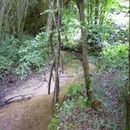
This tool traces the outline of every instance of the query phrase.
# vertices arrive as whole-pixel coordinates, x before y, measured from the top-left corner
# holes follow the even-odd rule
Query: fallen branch
[[[50,72],[49,80],[48,85],[48,94],[50,95],[51,84],[51,80],[53,75],[53,71],[55,64],[55,62],[53,61]]]
[[[0,100],[0,107],[2,107],[16,101],[21,101],[27,99],[25,100],[29,100],[33,95],[31,94],[27,94],[29,95],[19,95],[12,97],[8,99],[4,99]]]

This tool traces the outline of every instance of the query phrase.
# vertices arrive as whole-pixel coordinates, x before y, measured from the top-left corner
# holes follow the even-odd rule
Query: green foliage
[[[76,47],[78,43],[76,40],[80,38],[79,35],[80,37],[80,32],[79,34],[80,30],[79,25],[80,25],[78,20],[77,17],[78,13],[77,15],[77,10],[75,4],[71,1],[72,2],[70,7],[64,8],[63,11],[62,20],[63,24],[62,31],[63,29],[62,35],[62,39],[64,47],[65,46],[67,46],[71,48]]]
[[[95,30],[96,29],[97,29],[99,34],[101,38],[101,40],[102,42],[107,41],[108,41],[111,36],[111,34],[116,30],[115,27],[115,23],[114,25],[113,21],[111,21],[106,18],[104,19],[104,23],[101,25],[96,26]]]
[[[102,10],[108,12],[111,10],[109,9],[116,8],[116,9],[119,8],[119,1],[117,0],[108,0],[104,1],[104,0],[102,2]]]
[[[92,103],[87,101],[87,97],[86,99],[85,96],[81,95],[81,92],[84,92],[80,89],[81,87],[81,85],[77,84],[73,84],[69,87],[71,88],[68,90],[69,97],[66,98],[62,105],[62,106],[59,107],[56,114],[56,118],[54,117],[51,122],[49,126],[51,125],[51,128],[56,129],[68,129],[66,130],[80,129],[79,127],[80,125],[82,129],[82,125],[87,121],[88,124],[87,125],[91,125],[92,128],[96,130],[97,128],[101,128],[102,127],[110,129],[114,129],[114,127],[104,119],[102,118],[100,118],[99,113],[96,114],[96,111],[91,111],[87,113],[86,114],[86,110],[87,110],[91,109],[87,107],[90,107],[91,104]],[[54,123],[57,121],[55,121],[58,117],[58,123]],[[84,86],[83,89],[84,91]],[[89,123],[90,120],[90,124]],[[77,90],[74,90],[75,89]]]
[[[74,125],[72,124],[74,123],[69,123],[67,126],[67,130],[73,130]]]
[[[18,74],[22,76],[28,75],[27,74],[30,70],[33,71],[37,71],[44,67],[48,57],[49,53],[49,51],[47,41],[48,40],[46,35],[45,33],[41,33],[37,35],[34,39],[25,41],[23,45],[21,46],[20,47],[18,53],[20,59],[19,60],[19,65],[16,69],[16,74]]]
[[[94,42],[96,42],[100,44],[104,41],[108,40],[111,35],[111,34],[115,29],[115,24],[111,21],[109,19],[105,18],[104,21],[105,22],[101,25],[89,25],[89,27],[86,25],[87,30],[91,37],[92,34],[92,38],[94,39]]]
[[[107,45],[105,49],[104,47],[103,53],[102,51],[101,56],[99,59],[99,63],[100,69],[104,69],[102,70],[106,69],[108,70],[111,69],[121,69],[125,71],[127,69],[128,65],[128,45],[126,44],[117,44],[115,45]]]
[[[75,104],[74,100],[68,100],[64,101],[64,102],[62,106],[59,110],[61,112],[65,115],[70,116],[71,115],[73,110],[75,106]]]
[[[94,25],[96,26],[92,26],[88,28],[88,34],[86,38],[86,43],[88,47],[89,53],[92,54],[96,53],[100,51],[101,51],[103,44],[102,43],[104,38],[102,32],[99,30],[103,29],[103,26],[98,26]]]
[[[81,85],[79,84],[73,84],[71,85],[70,86],[70,87],[67,93],[67,97],[65,101],[63,102],[62,106],[58,107],[57,108],[57,113],[56,115],[58,116],[56,116],[52,119],[50,124],[49,126],[49,130],[50,130],[54,129],[53,130],[57,129],[60,124],[62,120],[63,119],[59,120],[61,118],[61,114],[63,116],[67,116],[67,117],[71,116],[73,111],[75,107],[77,107],[81,108],[81,109],[86,107],[86,103],[87,99],[85,99],[82,95],[78,95],[81,94],[82,90]],[[66,128],[69,130],[70,130],[74,127],[72,123],[70,122],[71,123],[67,124]]]
[[[90,106],[90,104],[86,97],[82,96],[80,96],[76,99],[75,103],[76,105],[74,106],[78,106],[80,109],[84,109],[89,106]]]
[[[54,117],[51,121],[51,122],[48,127],[48,130],[58,130],[58,126],[60,125],[60,119],[58,117]]]
[[[106,121],[103,119],[99,119],[101,120],[96,120],[92,123],[95,130],[97,129],[104,128],[112,130],[117,130],[119,128],[117,128],[115,123],[109,120],[108,120],[107,124]]]
[[[106,18],[107,16],[107,15],[111,9],[115,9],[116,7],[116,10],[119,6],[119,4],[118,0],[104,0],[106,1],[102,0],[86,0],[85,4],[86,6],[85,10],[87,15],[86,23],[91,26],[91,25],[95,25],[95,22],[98,26],[99,25],[103,24],[105,16]]]
[[[7,71],[12,69],[12,66],[15,61],[17,61],[18,57],[17,56],[18,48],[17,44],[20,42],[11,35],[5,35],[4,40],[1,40],[0,47],[0,73],[6,70]]]
[[[5,35],[3,40],[1,40],[0,47],[0,73],[4,72],[5,71],[9,71],[23,77],[24,76],[26,76],[29,72],[34,71],[38,71],[44,67],[48,59],[49,51],[48,45],[47,40],[48,42],[48,36],[44,33],[40,33],[34,38],[31,37],[27,35],[22,35],[24,36],[19,37],[19,40],[14,37],[11,35],[7,34]],[[27,39],[29,40],[26,40]]]
[[[90,105],[87,99],[84,95],[85,87],[83,86],[80,85],[82,84],[71,84],[68,90],[67,95],[67,100],[68,98],[67,102],[65,102],[67,107],[67,105],[70,106],[72,108],[76,106],[80,108],[80,109],[85,108]]]
[[[65,100],[61,108],[60,109],[60,113],[62,110],[62,114],[63,112],[64,114],[69,116],[69,114],[70,116],[72,112],[75,107],[80,107],[78,108],[82,109],[86,108],[89,104],[87,100],[87,99],[83,94],[85,88],[83,86],[82,88],[80,84],[73,84],[71,85],[70,86],[67,93],[67,100]]]
[[[103,24],[100,24],[98,21],[98,24],[94,24],[94,21],[95,9],[91,10],[91,9],[89,10],[93,11],[93,16],[89,18],[92,18],[93,22],[90,23],[92,24],[86,24],[88,23],[87,21],[90,20],[91,22],[91,19],[89,19],[86,17],[86,22],[84,26],[86,28],[88,36],[86,36],[86,42],[88,45],[88,49],[90,53],[97,52],[101,51],[101,50],[103,46],[103,42],[107,40],[111,37],[111,35],[115,29],[114,27],[115,25],[111,21],[106,18],[108,17],[103,16],[103,20]],[[76,6],[72,1],[71,6],[68,7],[63,9],[63,15],[62,20],[63,24],[62,29],[62,36],[63,46],[67,46],[67,47],[76,49],[80,49],[80,41],[81,37],[80,24],[79,19],[76,17],[78,16]],[[107,3],[101,2],[100,3],[100,8],[99,10],[101,13],[103,15],[102,13],[104,13],[103,9],[108,7],[108,4],[110,9],[111,8],[113,7],[109,4],[113,5],[115,3],[113,0],[109,0],[111,1],[110,4],[107,0]],[[85,3],[89,4],[93,2],[94,2],[93,6],[95,6],[94,8],[96,8],[95,1],[90,1]],[[99,16],[98,19],[100,19]],[[87,7],[86,10],[88,9]],[[105,5],[106,3],[107,5]],[[86,13],[88,13],[87,11]],[[102,17],[101,15],[100,17]],[[88,17],[88,14],[87,15]]]
[[[129,32],[128,27],[127,29],[123,28],[123,29],[119,27],[116,29],[115,30],[115,31],[112,37],[112,40],[113,42],[117,42],[118,44],[118,42],[124,44],[122,43],[127,43],[128,42]]]
[[[73,97],[79,95],[80,93],[81,95],[82,89],[80,85],[81,84],[71,84],[68,90],[67,95],[69,97]]]

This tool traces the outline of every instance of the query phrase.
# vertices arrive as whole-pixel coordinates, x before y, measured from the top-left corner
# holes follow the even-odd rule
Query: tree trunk
[[[55,104],[59,102],[59,93],[60,89],[59,80],[59,74],[60,58],[61,42],[61,7],[62,3],[61,0],[57,0],[57,14],[55,17],[54,8],[54,0],[50,0],[50,4],[49,9],[51,10],[48,16],[47,29],[48,34],[49,32],[50,38],[50,44],[52,53],[53,63],[51,69],[49,80],[48,89],[48,94],[50,94],[50,88],[52,76],[53,69],[54,67],[55,73],[55,85],[53,97],[53,101],[52,105],[54,106]],[[52,37],[53,35],[51,31],[49,30],[52,30],[53,25],[53,21],[56,28],[58,36],[57,39],[58,43],[56,48],[54,50],[54,47],[52,41]]]
[[[85,82],[86,92],[88,99],[89,100],[91,100],[91,91],[90,87],[91,83],[89,72],[89,65],[87,51],[86,36],[87,38],[86,31],[84,28],[85,19],[84,8],[84,0],[77,0],[76,3],[79,11],[79,15],[81,24],[80,29],[81,27],[81,38],[82,52],[82,59],[84,74],[84,78]]]
[[[60,57],[61,43],[61,11],[62,1],[61,0],[57,0],[57,2],[58,14],[56,18],[55,16],[54,22],[56,25],[56,27],[58,35],[58,44],[56,49],[55,50],[55,87],[53,99],[53,104],[60,102],[59,101],[59,93],[60,89],[59,80],[59,71],[60,61]]]
[[[126,130],[130,130],[130,36],[129,39],[129,57],[128,55],[129,63],[129,72],[128,77],[129,75],[128,84],[128,93],[126,99]],[[130,21],[130,16],[129,19]],[[130,32],[130,29],[129,30]]]
[[[49,80],[48,85],[48,93],[50,96],[51,83],[52,78],[53,74],[53,70],[55,65],[55,62],[53,61],[50,72]]]
[[[125,100],[126,104],[126,130],[130,130],[130,94],[128,94]]]
[[[98,24],[99,12],[99,0],[96,0],[95,3],[95,24]]]

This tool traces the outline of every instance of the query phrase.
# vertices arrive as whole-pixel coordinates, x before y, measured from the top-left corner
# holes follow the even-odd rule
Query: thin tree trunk
[[[130,94],[128,94],[126,98],[126,130],[130,130]]]
[[[129,72],[128,77],[129,75],[128,84],[128,93],[126,99],[126,130],[130,130],[130,35],[129,38],[129,57],[128,55],[129,63]],[[130,21],[130,16],[129,19]],[[130,27],[129,30],[130,32]],[[127,87],[126,85],[125,87]]]
[[[60,102],[59,101],[59,94],[60,90],[59,79],[59,71],[60,61],[60,57],[61,43],[61,12],[62,0],[57,0],[57,4],[58,12],[57,18],[56,16],[55,19],[54,23],[56,23],[56,27],[58,35],[58,43],[55,54],[55,87],[53,99],[53,104]]]
[[[86,36],[86,31],[83,26],[85,22],[84,7],[84,0],[78,0],[76,1],[79,12],[80,21],[81,23],[81,28],[80,26],[81,30],[81,35],[82,35],[81,39],[82,51],[82,58],[83,56],[82,60],[83,64],[84,76],[86,91],[86,95],[87,93],[88,100],[91,100],[91,92],[90,88],[91,82],[89,72],[89,65],[87,51],[86,39],[87,35]]]
[[[1,16],[0,21],[0,35],[2,31],[2,27],[4,16],[6,4],[5,2],[1,1],[0,3],[2,6],[0,8],[0,18]]]
[[[47,32],[49,32],[50,34],[50,38],[51,47],[53,58],[53,63],[51,69],[49,81],[48,88],[48,94],[50,94],[50,88],[52,75],[53,67],[55,71],[55,86],[54,90],[53,101],[52,105],[54,106],[55,103],[59,102],[59,93],[60,89],[59,80],[59,72],[60,58],[61,42],[61,33],[60,35],[61,31],[60,33],[61,29],[61,7],[62,3],[61,0],[57,0],[57,6],[58,12],[57,16],[55,16],[54,11],[54,0],[50,0],[50,7],[49,7],[51,11],[48,17],[48,21]],[[52,29],[53,23],[54,20],[54,24],[57,30],[58,36],[58,43],[56,49],[54,49],[52,41],[52,37],[51,36],[50,29]]]
[[[88,25],[90,25],[90,0],[88,0],[87,3],[87,8],[88,6],[87,11],[87,17]]]
[[[55,65],[55,62],[53,61],[50,72],[49,80],[48,85],[48,93],[50,96],[51,83],[52,78],[53,74],[53,70]]]
[[[95,3],[95,24],[98,24],[99,12],[99,0],[96,0]]]
[[[50,94],[51,84],[51,82],[53,74],[53,70],[55,66],[55,56],[53,42],[53,31],[52,33],[53,29],[53,15],[54,11],[53,13],[54,9],[54,0],[50,0],[49,3],[49,9],[50,11],[48,15],[47,24],[46,32],[49,34],[49,39],[51,51],[52,58],[53,62],[51,67],[49,79],[48,86],[48,94]]]
[[[47,28],[46,30],[48,33],[52,33],[50,32],[53,26],[53,15],[54,11],[53,13],[54,9],[54,0],[49,0],[49,9],[50,11],[48,15],[47,24]]]
[[[93,4],[91,0],[90,3],[90,12],[89,10],[90,14],[90,18],[89,21],[90,19],[90,24],[93,25]]]
[[[129,38],[129,52],[128,56],[129,60],[129,80],[128,87],[129,93],[130,91],[130,35]],[[130,20],[130,12],[129,14],[129,22]],[[129,26],[129,33],[130,31],[130,24]],[[130,1],[129,4],[130,6]]]

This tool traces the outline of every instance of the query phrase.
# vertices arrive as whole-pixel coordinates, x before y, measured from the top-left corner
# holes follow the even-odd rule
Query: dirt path
[[[13,87],[12,91],[9,92],[4,99],[4,100],[13,99],[11,104],[8,105],[0,109],[0,130],[47,130],[47,125],[48,127],[49,120],[52,115],[52,108],[51,110],[52,102],[52,93],[54,89],[54,81],[52,81],[51,90],[51,95],[47,95],[48,85],[47,87],[48,83],[49,82],[44,81],[45,75],[46,74],[43,75],[35,76],[29,79],[25,82],[16,84],[17,85]],[[66,65],[64,74],[61,74],[60,77],[61,88],[60,95],[61,102],[66,92],[68,84],[70,84],[75,81],[78,81],[79,75],[83,74],[81,66],[79,61],[77,59],[74,63],[74,64],[71,63]],[[96,69],[94,65],[90,63],[90,72],[92,72]],[[29,95],[24,98],[30,99],[21,101],[20,97],[24,97],[20,95]],[[46,76],[47,81],[49,77],[49,73],[47,71]],[[13,102],[13,101],[17,101],[18,102]],[[62,87],[65,86],[67,87]]]
[[[50,116],[51,118],[52,111],[50,105],[51,107],[51,96],[38,96],[40,97],[35,97],[30,100],[17,103],[13,103],[7,108],[3,108],[5,109],[0,110],[0,129],[3,130],[47,130],[48,123]]]
[[[46,74],[44,74],[33,76],[26,81],[22,82],[16,83],[16,85],[11,88],[10,91],[7,92],[6,96],[2,99],[0,100],[4,102],[5,101],[11,103],[9,102],[19,101],[31,98],[32,97],[43,95],[47,95],[48,93],[48,83],[49,75],[49,71],[47,71]],[[66,72],[60,75],[60,84],[61,82],[60,86],[63,87],[65,83],[69,80],[74,78],[75,76],[75,74],[69,74],[66,70]],[[54,90],[54,88],[55,84],[54,79],[52,79],[51,86],[51,94]]]
[[[9,107],[1,109],[0,112],[0,130],[47,130],[47,127],[50,119],[52,115],[52,108],[51,110],[52,102],[52,95],[46,95],[44,96],[37,96],[27,101],[18,102],[12,103]],[[62,100],[66,91],[65,92],[65,88],[62,88],[61,90],[60,99]]]

